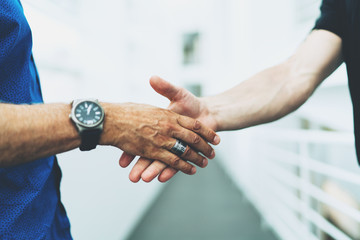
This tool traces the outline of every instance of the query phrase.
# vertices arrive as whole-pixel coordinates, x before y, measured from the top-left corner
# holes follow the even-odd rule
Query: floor
[[[220,240],[276,240],[278,239],[271,230],[263,227],[259,214],[227,176],[217,161],[213,160],[206,169],[200,169],[195,176],[187,176],[183,174],[179,174],[165,186],[158,198],[144,216],[128,239],[129,240]]]

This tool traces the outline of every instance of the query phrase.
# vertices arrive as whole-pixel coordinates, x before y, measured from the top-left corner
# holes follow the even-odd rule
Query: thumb
[[[176,100],[176,97],[181,90],[181,88],[175,86],[168,82],[157,76],[154,76],[150,78],[150,84],[155,91],[165,97],[172,101]]]

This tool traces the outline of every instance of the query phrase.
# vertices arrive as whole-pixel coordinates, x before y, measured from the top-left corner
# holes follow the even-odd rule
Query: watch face
[[[83,101],[78,104],[74,110],[74,113],[75,117],[82,125],[92,127],[90,126],[94,126],[101,121],[102,121],[103,117],[103,110],[100,106],[100,105],[95,102],[89,101]]]

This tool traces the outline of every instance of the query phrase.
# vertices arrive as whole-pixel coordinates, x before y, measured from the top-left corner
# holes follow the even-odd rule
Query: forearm
[[[105,113],[105,117],[99,143],[101,145],[108,145],[116,147],[134,155],[138,155],[152,159],[159,160],[187,174],[194,174],[197,170],[189,161],[201,167],[207,166],[205,157],[214,158],[214,150],[208,143],[219,144],[219,139],[216,133],[195,119],[179,115],[171,111],[146,105],[126,103],[125,104],[101,103]],[[15,105],[11,104],[0,104],[0,112],[3,116],[0,120],[0,167],[12,166],[24,163],[40,158],[67,151],[79,147],[81,142],[79,135],[74,124],[69,117],[71,110],[70,104]],[[173,154],[171,150],[177,139],[189,144],[184,153],[180,156]]]
[[[80,145],[80,138],[73,124],[69,118],[71,108],[70,104],[50,104],[28,105],[0,104],[0,111],[2,116],[0,119],[0,167],[12,166],[70,150],[76,148]]]
[[[221,94],[212,97],[204,98],[203,101],[210,114],[216,119],[217,125],[217,131],[240,129],[276,120],[286,115],[295,110],[307,100],[316,87],[316,83],[312,79],[314,76],[297,71],[292,64],[287,61],[284,63],[265,70],[257,74],[251,78],[243,82],[231,89]]]
[[[214,118],[217,126],[217,131],[226,130],[239,129],[276,120],[295,110],[305,102],[311,95],[318,85],[340,66],[343,61],[342,54],[342,39],[338,36],[325,30],[313,30],[306,40],[302,43],[293,56],[283,63],[268,69],[257,74],[248,80],[243,82],[226,92],[213,97],[202,99],[204,112],[209,112],[210,117]]]

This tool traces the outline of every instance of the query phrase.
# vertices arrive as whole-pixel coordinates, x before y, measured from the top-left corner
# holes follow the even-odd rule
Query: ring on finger
[[[180,156],[184,154],[186,150],[187,146],[188,145],[183,142],[179,140],[176,140],[175,144],[174,145],[171,149],[170,151],[178,156]]]

